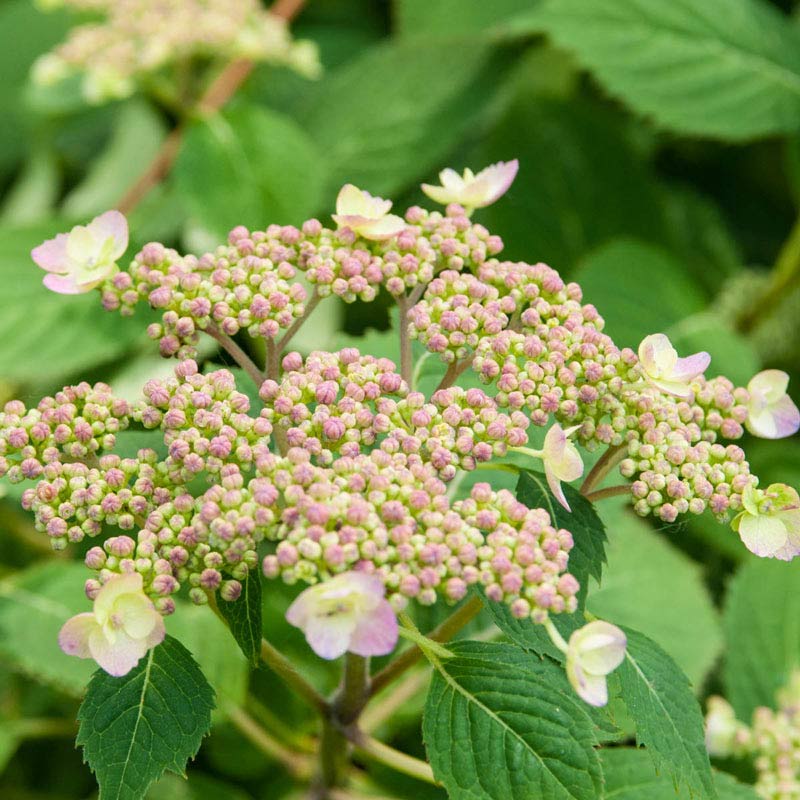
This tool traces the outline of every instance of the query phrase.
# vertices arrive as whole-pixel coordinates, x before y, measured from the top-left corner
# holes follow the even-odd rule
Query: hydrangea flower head
[[[567,676],[576,693],[588,704],[598,707],[606,705],[608,701],[608,693],[606,676],[621,664],[625,656],[627,641],[625,634],[620,628],[604,621],[597,620],[591,622],[574,632],[570,637],[566,657]]]
[[[144,594],[142,576],[138,572],[113,576],[104,584],[95,597],[93,611],[76,615],[66,622],[59,633],[59,645],[65,653],[82,658],[92,658],[110,675],[117,677],[127,674],[149,650],[161,643],[165,635],[164,621],[149,598]]]
[[[772,484],[764,492],[749,484],[742,494],[743,511],[732,521],[732,526],[749,550],[759,556],[790,560],[800,553],[800,497],[796,490],[784,484]]]
[[[500,198],[509,188],[515,179],[518,169],[518,161],[515,159],[508,162],[499,162],[490,166],[475,174],[468,167],[460,176],[455,170],[448,168],[439,173],[440,185],[422,184],[422,189],[425,194],[436,202],[445,205],[453,203],[459,204],[469,211],[490,205]]]
[[[126,219],[120,212],[111,210],[97,217],[86,226],[76,226],[67,234],[58,234],[54,239],[48,240],[32,250],[31,255],[36,264],[49,273],[42,279],[45,286],[55,292],[62,294],[78,294],[87,292],[98,286],[107,278],[118,272],[117,260],[123,255],[128,245],[128,227]]]
[[[747,429],[754,435],[762,438],[775,439],[791,436],[800,428],[800,411],[787,393],[789,376],[781,370],[769,369],[758,373],[749,382],[747,388],[750,398],[747,406],[748,412],[746,423]]]
[[[336,203],[336,214],[331,216],[340,228],[348,228],[358,235],[366,239],[380,241],[392,238],[409,226],[402,217],[389,213],[392,207],[392,201],[373,196],[351,184],[346,184],[339,192]]]
[[[648,336],[640,343],[638,351],[639,359],[645,380],[659,390],[678,397],[687,398],[693,395],[689,384],[693,379],[703,374],[710,364],[710,355],[706,352],[700,352],[684,358],[679,358],[677,352],[666,335],[660,333]]]
[[[398,638],[398,626],[394,611],[385,597],[385,587],[378,577],[363,572],[349,571],[303,591],[292,604],[286,614],[287,621],[303,631],[311,648],[322,658],[333,660],[348,652],[363,656],[386,655],[394,649]]]
[[[562,506],[571,511],[560,482],[570,482],[582,477],[584,466],[580,453],[569,437],[578,430],[581,426],[574,426],[565,430],[557,423],[548,430],[543,443],[542,458],[549,487]]]

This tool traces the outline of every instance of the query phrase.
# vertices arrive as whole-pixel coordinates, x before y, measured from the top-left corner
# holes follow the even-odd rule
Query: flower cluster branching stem
[[[602,481],[619,462],[625,458],[627,451],[625,444],[609,447],[597,461],[584,480],[580,488],[580,493],[585,496],[592,492],[595,487]]]

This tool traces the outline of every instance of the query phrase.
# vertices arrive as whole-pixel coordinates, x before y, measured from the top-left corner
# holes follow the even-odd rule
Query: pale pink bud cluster
[[[6,403],[0,415],[0,477],[6,476],[13,482],[38,478],[46,464],[56,463],[63,457],[69,460],[91,460],[102,451],[112,449],[116,440],[116,434],[128,427],[131,408],[127,402],[113,396],[109,387],[101,383],[93,385],[83,382],[77,385],[66,387],[54,396],[43,398],[35,408],[28,409],[22,402],[16,400]]]
[[[229,59],[239,57],[287,65],[312,78],[319,70],[316,49],[309,41],[293,42],[284,21],[269,13],[255,0],[92,0],[63,0],[64,5],[103,12],[104,19],[72,28],[66,41],[37,61],[33,75],[41,83],[54,83],[76,72],[84,73],[83,92],[89,102],[100,102],[129,95],[134,91],[138,80],[172,63],[195,58],[216,58]]]
[[[450,506],[445,486],[431,466],[417,457],[374,450],[369,456],[341,457],[328,469],[312,466],[307,451],[291,449],[286,464],[279,465],[271,480],[281,488],[286,505],[280,517],[281,525],[270,535],[279,541],[274,554],[266,556],[262,565],[267,578],[280,576],[287,582],[314,582],[353,569],[377,575],[385,585],[391,603],[399,610],[411,598],[429,606],[441,595],[450,603],[462,599],[471,585],[483,585],[491,599],[508,603],[515,615],[542,621],[548,614],[574,610],[578,582],[566,572],[572,540],[570,533],[553,529],[546,511],[529,509],[506,491],[494,494],[486,483],[474,488],[471,499]]]
[[[175,372],[176,377],[163,381],[153,380],[144,385],[145,402],[137,407],[133,416],[147,428],[161,428],[168,454],[162,465],[174,484],[185,484],[204,471],[215,476],[228,464],[241,465],[244,469],[251,467],[259,451],[268,451],[272,426],[264,411],[259,417],[250,416],[250,399],[237,390],[233,373],[223,369],[201,375],[193,359],[179,362]]]
[[[721,697],[709,697],[706,721],[706,738],[709,751],[712,755],[723,757],[752,757],[757,776],[754,790],[765,800],[792,800],[800,795],[800,674],[796,670],[791,676],[788,685],[776,693],[777,709],[759,707],[754,710],[750,726],[737,720],[731,706]]]

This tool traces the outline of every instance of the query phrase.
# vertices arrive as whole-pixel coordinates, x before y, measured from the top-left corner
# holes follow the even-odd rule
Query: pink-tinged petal
[[[601,620],[597,620],[589,623],[573,633],[569,642],[569,649],[575,651],[575,657],[587,673],[598,675],[606,675],[616,669],[624,660],[627,643],[627,639],[623,631],[613,624]]]
[[[547,469],[552,473],[554,477],[561,481],[570,482],[582,476],[584,468],[581,456],[574,444],[567,437],[578,428],[576,426],[565,432],[556,422],[547,432],[543,445],[543,460]]]
[[[121,677],[131,671],[139,662],[149,649],[145,641],[132,639],[120,631],[112,644],[104,635],[102,631],[98,629],[89,637],[89,647],[91,655],[101,668],[114,677]]]
[[[800,428],[800,411],[788,395],[784,395],[768,406],[758,409],[752,402],[748,407],[748,416],[745,422],[746,427],[752,434],[761,438],[772,439],[779,439],[794,435]]]
[[[398,637],[398,625],[394,610],[388,601],[382,599],[376,608],[359,621],[350,639],[348,650],[353,653],[363,656],[380,656],[385,655],[393,651],[397,643]]]
[[[345,184],[338,193],[336,203],[336,210],[338,215],[361,215],[364,211],[364,197],[362,191],[352,184]]]
[[[44,276],[43,281],[44,286],[52,291],[61,294],[81,294],[88,290],[79,286],[74,282],[74,278],[70,275],[58,275],[54,273],[50,273]]]
[[[38,266],[50,272],[61,273],[66,273],[69,267],[66,249],[68,234],[60,233],[53,239],[48,240],[31,251],[31,257]]]
[[[333,660],[343,655],[349,648],[352,635],[356,626],[356,621],[352,615],[334,615],[324,617],[313,617],[309,619],[304,631],[308,644],[317,655],[326,660]]]
[[[63,625],[59,633],[58,640],[59,646],[65,654],[85,659],[92,657],[89,647],[89,639],[94,632],[99,630],[99,625],[93,613],[87,612],[72,617]]]
[[[460,195],[459,191],[445,186],[436,186],[428,184],[422,184],[421,187],[423,193],[435,202],[442,205],[447,205],[453,202],[458,202]]]
[[[679,381],[689,381],[705,372],[711,362],[711,357],[709,353],[703,351],[687,357],[677,359],[673,372],[672,377]]]
[[[343,215],[341,214],[333,214],[332,218],[340,228],[349,228],[355,232],[360,226],[367,224],[372,221],[368,218],[360,215],[352,214]]]
[[[545,470],[545,474],[549,488],[554,496],[558,501],[566,510],[571,512],[571,508],[569,505],[558,477],[551,470],[547,461],[545,461],[544,464]]]
[[[518,171],[519,163],[517,159],[507,162],[499,162],[481,171],[476,177],[479,179],[484,178],[488,185],[488,191],[482,204],[481,207],[489,205],[493,203],[506,193],[515,179]]]
[[[608,701],[607,681],[605,676],[591,675],[585,672],[580,665],[568,657],[566,667],[567,677],[575,692],[588,704],[595,707],[604,707]]]
[[[286,611],[285,619],[293,626],[304,630],[312,612],[313,604],[313,600],[307,588],[296,598]]]
[[[372,595],[376,603],[384,598],[386,590],[385,585],[377,575],[361,571],[351,571],[337,576],[337,580],[341,581],[348,586],[348,592],[357,591],[363,595]]]
[[[457,192],[463,189],[466,183],[474,179],[474,177],[469,169],[465,170],[463,177],[457,172],[451,168],[445,168],[439,174],[441,186],[453,192]]]
[[[95,218],[87,227],[95,237],[101,240],[113,238],[114,246],[110,254],[110,261],[116,261],[127,251],[129,236],[127,219],[120,211],[110,210]]]
[[[142,593],[143,589],[143,581],[140,573],[134,572],[112,577],[102,586],[94,601],[94,611],[100,621],[104,621],[112,611],[115,603],[124,595]]]
[[[379,219],[373,220],[358,226],[356,232],[364,238],[375,241],[382,241],[396,236],[409,226],[402,217],[396,215],[388,214]]]
[[[769,369],[757,373],[748,383],[747,389],[750,394],[762,399],[768,404],[774,403],[781,399],[787,392],[789,381],[789,376],[785,371],[774,369]]]
[[[122,618],[122,626],[127,635],[134,639],[146,639],[152,632],[161,616],[155,609],[151,600],[143,594],[127,594],[119,599],[115,607],[115,613],[120,614]]]
[[[786,546],[788,539],[787,529],[781,521],[775,517],[761,515],[755,516],[748,514],[739,516],[738,532],[742,541],[749,550],[760,557],[773,557]]]
[[[147,648],[149,650],[160,644],[164,640],[166,633],[166,629],[163,617],[159,614],[155,622],[153,629],[144,641]]]
[[[665,334],[658,333],[647,336],[640,344],[638,350],[638,357],[645,371],[649,374],[653,372],[663,365],[668,365],[672,357],[675,352],[669,339]]]
[[[649,383],[665,393],[685,399],[693,397],[693,391],[690,385],[679,381],[655,378],[648,376]]]

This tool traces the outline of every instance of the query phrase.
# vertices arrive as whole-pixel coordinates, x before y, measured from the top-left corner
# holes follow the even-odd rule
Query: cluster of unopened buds
[[[710,755],[722,758],[743,758],[752,759],[757,775],[755,787],[757,793],[766,800],[795,800],[800,794],[800,672],[794,671],[791,675],[788,684],[776,694],[777,710],[763,706],[754,710],[750,726],[738,720],[731,706],[723,697],[713,696],[708,699],[706,721],[706,745]]]
[[[38,59],[33,68],[33,77],[40,84],[48,85],[57,83],[73,74],[81,74],[83,94],[89,102],[97,103],[128,96],[144,81],[156,82],[168,66],[185,67],[191,59],[243,58],[288,66],[309,77],[315,77],[320,69],[316,47],[311,41],[292,41],[284,20],[264,9],[258,0],[38,0],[44,9],[66,6],[78,11],[90,11],[103,15],[103,19],[78,25],[71,30],[66,41]]]
[[[636,352],[615,347],[596,308],[583,302],[580,288],[546,265],[500,261],[501,240],[470,219],[471,211],[495,201],[510,187],[518,168],[515,160],[474,173],[441,172],[441,186],[422,186],[430,197],[447,205],[444,213],[413,207],[402,217],[391,213],[391,203],[347,184],[340,192],[330,228],[315,218],[298,227],[271,225],[263,231],[234,228],[227,243],[200,258],[148,243],[123,272],[116,264],[127,246],[127,221],[114,210],[39,246],[32,254],[53,291],[76,294],[98,288],[105,308],[129,314],[143,301],[163,315],[150,329],[164,356],[178,357],[174,378],[148,381],[139,403],[118,402],[106,385],[71,387],[31,409],[12,401],[0,416],[0,471],[13,481],[33,480],[22,501],[57,549],[115,526],[125,531],[88,550],[85,563],[96,574],[86,584],[96,610],[66,624],[62,647],[120,672],[157,641],[162,629],[152,616],[174,611],[173,596],[183,585],[197,604],[215,595],[234,602],[259,563],[264,576],[307,585],[287,614],[320,656],[385,654],[397,644],[397,620],[409,603],[458,602],[476,588],[516,616],[544,626],[566,657],[568,676],[579,695],[596,706],[607,702],[606,676],[624,658],[625,634],[610,623],[594,620],[563,641],[551,616],[576,611],[579,583],[569,572],[573,537],[543,509],[527,507],[509,492],[482,482],[459,494],[460,476],[513,456],[541,462],[554,497],[569,510],[562,485],[584,476],[580,449],[606,449],[580,489],[589,500],[628,492],[638,513],[672,521],[680,514],[710,512],[732,522],[747,547],[760,555],[789,559],[800,553],[800,505],[796,491],[781,484],[761,489],[736,441],[746,429],[768,439],[791,435],[800,427],[800,414],[788,395],[786,374],[769,369],[738,389],[725,378],[706,379],[707,353],[681,358],[663,333],[646,337]],[[370,301],[385,289],[400,309],[400,363],[350,349],[302,354],[289,349],[293,336],[325,297]],[[228,369],[203,374],[194,358],[203,332],[217,340],[254,382],[260,401],[253,405]],[[114,453],[116,432],[130,425],[160,432],[166,455],[143,449],[134,459]],[[413,338],[442,361],[441,381],[428,396],[414,386]],[[246,352],[248,336],[265,341],[266,363],[258,366]],[[616,465],[630,483],[597,489]],[[472,369],[485,388],[462,388],[458,379]],[[537,427],[547,428],[539,449],[528,438]]]

